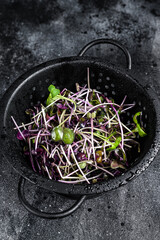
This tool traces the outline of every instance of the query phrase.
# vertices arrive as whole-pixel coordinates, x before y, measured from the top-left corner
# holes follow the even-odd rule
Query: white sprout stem
[[[62,119],[63,120],[66,110],[64,109],[60,117],[59,121],[61,124]],[[72,117],[72,112],[71,115]]]
[[[31,150],[32,152],[31,145],[31,140],[29,138],[29,150],[30,158],[33,170],[36,172],[34,165],[32,153]]]
[[[75,127],[74,130],[74,134],[76,132],[79,124],[79,122],[78,122]]]
[[[109,105],[114,105],[118,107],[120,107],[118,104],[114,103],[102,103],[97,105],[96,105],[91,108],[86,112],[85,113],[82,117],[84,117],[87,113],[100,106]]]
[[[122,106],[123,105],[125,101],[127,96],[125,94],[125,96],[121,104],[119,105]]]
[[[74,150],[76,153],[78,150],[79,149],[83,146],[77,146]]]
[[[102,103],[100,97],[98,96],[100,95],[96,93],[96,95],[100,103]]]
[[[87,82],[89,90],[90,90],[90,77],[89,66],[87,69]]]
[[[25,131],[27,129],[24,124],[23,122],[22,125]]]
[[[42,113],[44,121],[44,123],[47,130],[47,123],[45,114],[43,105],[42,107]]]
[[[49,150],[49,146],[50,145],[46,144],[47,148],[47,157],[50,155]],[[47,136],[45,136],[45,140],[47,143]]]
[[[93,150],[92,148],[93,154],[93,156],[95,161],[96,169],[97,167],[96,156],[94,147],[93,134],[93,118],[91,118],[91,134],[92,146]]]
[[[53,158],[56,150],[57,148],[57,146],[55,146],[52,151],[49,157],[49,158]]]
[[[94,106],[88,102],[90,101],[88,101],[86,102],[85,100],[81,99],[77,99],[80,101],[76,103],[78,104],[76,105],[79,105],[85,103],[85,101],[89,107],[90,106]]]
[[[56,151],[57,153],[61,163],[64,165],[65,165],[65,164],[61,156],[60,155],[59,151],[57,149]]]
[[[37,118],[36,120],[34,117],[34,122],[37,126],[38,128],[38,122],[41,116],[40,114]]]
[[[109,120],[105,123],[105,125],[109,124],[109,129],[111,127],[111,123],[116,116],[116,114],[111,118],[110,119],[108,112],[107,115]]]
[[[46,105],[48,106],[43,109],[45,110],[51,106],[52,105],[59,100],[59,98],[57,99],[48,105]],[[40,112],[33,116],[32,118],[34,118],[42,114],[42,111],[40,111]]]
[[[83,182],[86,180],[84,179],[80,179],[78,180],[72,181],[58,180],[59,182],[73,184]],[[89,178],[87,179],[90,180],[97,178],[103,174],[101,173],[97,175]]]
[[[69,115],[65,120],[58,125],[57,128],[64,124],[70,117]]]
[[[132,108],[134,107],[132,106],[130,106],[126,108],[122,110],[121,109],[121,113],[126,111],[127,110],[131,109]]]
[[[73,97],[72,98],[75,96],[77,97],[73,99],[77,99],[80,95],[81,97],[82,92],[87,91],[86,89],[86,85],[77,93],[79,94],[75,93],[71,96]]]
[[[24,140],[26,141],[26,140],[23,134],[17,124],[14,118],[13,117],[12,115],[11,118],[15,125],[17,129],[21,135]]]
[[[126,125],[121,122],[122,126],[128,130],[129,132],[133,133]],[[116,113],[114,116],[112,112],[112,116],[115,117],[116,117]]]
[[[81,139],[83,140],[80,140],[76,142],[72,143],[72,149],[75,145],[79,145],[77,144],[81,143],[85,141],[85,139]]]
[[[102,170],[103,171],[114,177],[114,175],[112,173],[105,169],[101,167],[97,166],[97,168]],[[91,164],[91,165],[95,166],[92,164]]]
[[[80,178],[77,176],[78,177],[74,176],[66,177],[68,176],[63,176],[63,179],[71,179],[75,180],[73,179],[78,180]]]
[[[77,166],[82,175],[87,182],[89,185],[90,183],[83,172],[78,163],[75,156],[74,152],[72,148],[72,146],[70,147],[72,154],[72,155]]]
[[[117,111],[113,105],[112,103],[111,105],[112,109],[114,110],[117,116],[118,121],[121,133],[121,139],[122,145],[122,149],[124,152],[123,146],[124,142],[123,144],[124,137],[123,130],[121,122],[119,115]]]
[[[56,166],[61,178],[63,179],[64,178],[60,169],[59,166],[56,165]]]
[[[69,166],[70,164],[71,166],[71,163],[66,155],[66,154],[62,146],[62,144],[60,147],[66,160]]]
[[[67,155],[69,156],[67,156],[70,161],[70,146],[72,145],[69,145],[68,147],[68,151]]]
[[[46,165],[46,160],[45,153],[43,157],[45,168],[49,178],[52,179],[51,175],[50,174],[47,166]]]
[[[88,99],[88,97],[90,90],[89,88],[86,95],[85,108],[85,112],[88,110],[86,110]]]
[[[121,132],[121,136],[122,148],[123,152],[124,151],[123,147],[124,143],[123,140],[124,142],[124,137],[123,130],[120,118],[118,112],[117,114],[117,110],[116,113],[118,120]]]
[[[80,170],[78,169],[76,169],[76,170],[70,173],[63,178],[66,178],[74,174]]]
[[[69,118],[68,122],[69,120],[69,124],[70,126],[70,122],[73,114],[73,110],[72,108]]]
[[[65,166],[60,166],[59,165],[60,169],[62,169],[62,170],[67,168],[71,168],[77,165],[75,164],[77,163],[74,163],[70,166],[66,165],[68,166],[64,165]],[[80,163],[86,163],[93,164],[93,161],[91,160],[82,160],[84,161],[80,161]],[[78,169],[77,169],[78,171],[80,170]]]
[[[106,133],[108,132],[104,130],[99,128],[93,127],[94,130],[96,130]],[[83,127],[85,128],[82,128],[78,131],[82,132],[80,131],[84,132],[81,130],[91,129],[91,127]]]
[[[47,120],[46,123],[47,124],[52,120],[56,117],[55,116],[51,116],[53,117],[49,117],[51,118]]]
[[[91,139],[90,141],[90,136],[86,135],[85,134],[85,133],[90,134],[90,132],[85,132],[81,133],[83,132],[77,132],[79,133],[85,138],[86,138],[88,142],[92,144]],[[93,140],[94,142],[98,144],[98,141],[94,139]]]
[[[102,145],[98,145],[100,146],[94,146],[94,149],[102,149]],[[106,144],[105,147],[107,147],[112,146],[110,144]],[[104,147],[104,146],[103,145],[103,147]],[[91,146],[91,148],[92,148],[92,147]]]
[[[90,159],[90,152],[87,146],[86,149],[88,158],[88,162]]]
[[[106,157],[107,159],[106,154],[106,149],[105,151],[106,145],[106,141],[104,141],[103,151],[104,149],[103,153],[104,151],[104,159],[106,162]],[[107,133],[106,136],[107,138]]]
[[[65,102],[72,111],[72,108],[68,102],[69,101],[65,101]]]
[[[86,140],[87,142],[86,138],[85,138],[82,150],[83,153],[84,151],[84,150],[86,146]]]
[[[107,139],[103,136],[100,135],[96,133],[93,133],[93,135],[99,138],[104,141],[105,140],[108,144],[112,145],[112,143]],[[91,134],[90,132],[89,132],[84,132],[82,133]],[[90,142],[92,145],[91,141]],[[94,141],[95,141],[95,140],[94,139]]]
[[[35,142],[35,151],[36,151],[38,144],[38,140],[40,136],[40,134],[42,130],[41,129],[37,135]]]
[[[17,124],[18,128],[16,127],[13,129],[19,129],[17,128],[21,129],[20,128],[28,126],[36,122],[34,121],[31,122],[26,124],[23,124],[19,126]]]
[[[83,93],[76,96],[77,97],[73,99],[76,100],[87,94],[88,89],[87,91],[86,89],[84,93],[83,91]],[[82,100],[83,100],[83,99],[82,98]]]
[[[129,148],[131,148],[133,147],[129,145],[124,143],[124,147],[125,146]]]
[[[90,171],[85,174],[86,176],[91,173],[97,171],[96,167],[95,169],[94,169]]]

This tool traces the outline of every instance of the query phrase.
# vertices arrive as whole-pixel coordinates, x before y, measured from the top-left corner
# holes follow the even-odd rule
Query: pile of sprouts
[[[83,87],[76,83],[77,92],[73,92],[65,88],[61,91],[51,84],[48,88],[49,94],[46,103],[37,105],[31,109],[27,109],[26,112],[30,118],[30,122],[24,124],[18,125],[13,116],[11,117],[15,125],[15,129],[18,130],[17,138],[24,143],[23,151],[29,161],[34,171],[42,175],[59,182],[74,184],[84,182],[88,184],[106,180],[122,174],[129,168],[128,155],[131,149],[135,148],[140,153],[140,145],[137,139],[137,135],[143,138],[146,134],[140,125],[139,117],[143,112],[137,112],[128,124],[124,124],[121,120],[121,116],[127,113],[135,104],[126,104],[126,95],[120,104],[115,103],[113,99],[111,100],[98,91],[90,88],[89,79],[89,69],[87,69],[88,73],[88,84]]]

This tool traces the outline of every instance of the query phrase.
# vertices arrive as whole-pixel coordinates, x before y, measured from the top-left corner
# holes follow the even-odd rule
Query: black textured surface
[[[141,1],[129,1],[125,0],[121,1],[61,1],[31,1],[0,1],[0,62],[1,66],[0,71],[0,78],[1,84],[0,95],[2,96],[5,91],[15,79],[25,71],[38,64],[44,61],[63,56],[76,55],[79,51],[88,41],[102,37],[113,38],[121,41],[130,50],[133,61],[133,69],[132,73],[144,86],[148,87],[152,86],[156,93],[160,94],[159,72],[160,62],[160,21],[159,17],[160,13],[160,6],[159,1],[139,0]],[[17,192],[18,176],[5,161],[1,156],[0,182],[1,192],[0,219],[1,223],[0,230],[0,239],[8,240],[39,239],[106,239],[147,240],[151,239],[156,240],[160,239],[160,192],[159,155],[148,169],[135,180],[125,186],[94,199],[87,200],[83,206],[75,213],[71,216],[64,219],[50,221],[39,219],[27,213],[18,201]],[[69,200],[64,201],[61,197],[50,195],[47,190],[43,191],[28,184],[27,193],[29,201],[42,209],[48,210],[63,209],[73,202]],[[88,55],[101,56],[118,63],[123,67],[125,59],[116,48],[101,46],[89,51]]]

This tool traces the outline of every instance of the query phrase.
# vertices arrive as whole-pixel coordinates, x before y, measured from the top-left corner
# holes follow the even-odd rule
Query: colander
[[[145,88],[135,79],[129,75],[129,69],[131,69],[131,58],[128,50],[117,41],[109,39],[97,39],[87,44],[80,52],[78,56],[74,56],[56,59],[40,64],[21,76],[11,85],[2,98],[0,105],[0,118],[1,124],[0,128],[1,136],[1,149],[4,157],[21,176],[18,187],[18,195],[21,202],[28,211],[40,217],[47,218],[55,218],[64,217],[74,212],[82,203],[87,198],[93,197],[121,186],[127,183],[146,169],[153,160],[157,153],[160,147],[160,136],[159,132],[160,126],[160,106],[158,98],[153,90]],[[123,120],[129,122],[135,112],[143,111],[142,120],[143,126],[146,130],[147,134],[145,138],[139,139],[141,146],[141,151],[139,155],[133,153],[130,169],[122,175],[110,180],[87,185],[87,183],[79,184],[66,184],[51,180],[34,172],[29,164],[24,157],[21,144],[16,138],[13,122],[11,120],[12,115],[19,124],[26,121],[25,110],[41,102],[44,103],[48,95],[48,86],[52,84],[61,89],[65,87],[75,92],[75,83],[77,82],[83,86],[86,82],[86,70],[89,66],[90,72],[90,84],[92,88],[102,92],[108,97],[114,99],[116,103],[121,103],[125,95],[127,95],[127,103],[135,103],[135,107],[130,111],[130,115]],[[78,199],[74,205],[65,211],[53,213],[42,212],[35,208],[26,200],[24,192],[24,186],[27,179],[31,183],[59,194],[69,197]],[[124,52],[127,62],[127,69],[121,69],[110,63],[100,58],[82,56],[91,47],[97,44],[111,44],[116,46]]]

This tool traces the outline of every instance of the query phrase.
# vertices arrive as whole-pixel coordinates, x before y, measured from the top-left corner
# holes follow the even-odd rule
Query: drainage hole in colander
[[[101,83],[102,81],[101,77],[100,79],[99,77],[98,82]]]
[[[109,82],[110,78],[111,77],[106,77],[106,81],[107,79]]]
[[[146,113],[144,117],[146,120],[148,117]]]
[[[104,92],[104,95],[107,96],[108,95],[107,92]]]
[[[103,73],[99,73],[99,77],[102,77],[103,75]]]
[[[113,88],[116,86],[112,83],[111,86]]]
[[[116,95],[115,91],[112,91],[112,95]]]
[[[33,87],[32,90],[35,91],[36,89],[36,87]]]
[[[105,85],[105,89],[109,89],[109,86],[107,85]]]
[[[139,101],[138,104],[140,107],[142,105],[141,101]]]
[[[99,90],[101,89],[100,86],[97,86],[96,89]]]
[[[49,79],[46,79],[45,82],[48,83],[49,81]]]
[[[29,98],[32,99],[33,97],[33,95],[30,95]]]

